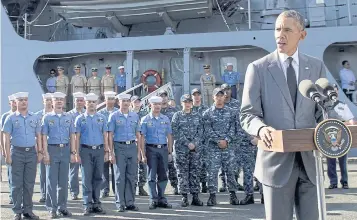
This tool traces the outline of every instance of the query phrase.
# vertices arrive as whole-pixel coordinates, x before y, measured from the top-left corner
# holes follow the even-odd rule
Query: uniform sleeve
[[[42,134],[44,135],[48,135],[48,129],[49,131],[48,126],[48,117],[45,115],[42,120],[41,123]]]
[[[141,120],[140,125],[140,131],[142,135],[146,136],[147,132],[147,123],[145,119],[146,119],[145,115]]]
[[[107,122],[108,126],[108,131],[110,132],[114,132],[115,128],[115,120],[116,122],[115,115],[112,113],[111,113],[108,118],[108,124]]]
[[[65,80],[66,86],[70,85],[69,84],[69,79],[66,75]]]
[[[119,77],[115,76],[114,77],[114,83],[115,85],[119,85]]]
[[[172,130],[173,138],[176,142],[183,143],[181,144],[188,145],[190,143],[189,141],[180,129],[180,121],[179,112],[177,112],[173,115],[171,125]]]
[[[13,126],[10,114],[9,116],[7,116],[3,125],[2,131],[6,133],[12,134]]]
[[[81,115],[78,115],[75,119],[74,126],[76,127],[74,129],[76,133],[80,133],[81,129]]]
[[[167,130],[167,134],[172,134],[172,127],[171,122],[168,118],[167,120],[168,124],[167,123],[168,129]]]
[[[209,114],[209,110],[208,110],[204,112],[203,117],[204,130],[207,138],[212,141],[217,143],[218,141],[222,139],[213,129],[212,126],[212,119]]]
[[[108,132],[109,131],[108,128],[108,121],[107,117],[104,116],[103,119],[103,123],[104,121],[102,129],[104,133],[105,132]]]
[[[232,142],[232,140],[234,140],[236,133],[236,120],[238,120],[236,116],[236,115],[233,110],[230,110],[232,118],[231,116],[230,121],[231,122],[226,122],[230,124],[229,131],[227,132],[227,136],[224,138],[228,140],[228,142]]]
[[[135,131],[138,132],[140,132],[141,128],[140,130],[140,119],[138,114],[136,114],[136,118],[137,116],[136,120],[137,124],[136,122],[136,127]]]
[[[354,116],[347,104],[344,104],[344,109],[343,113],[342,117],[343,115],[343,120],[348,121],[354,118]]]
[[[104,77],[102,77],[101,80],[101,84],[105,83],[104,82]]]
[[[75,77],[72,77],[70,83],[71,84],[73,84],[73,78]]]

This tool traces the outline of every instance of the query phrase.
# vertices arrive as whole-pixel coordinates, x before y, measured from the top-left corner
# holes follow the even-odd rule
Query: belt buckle
[[[162,145],[157,145],[157,148],[160,148],[158,149],[162,148]]]
[[[59,144],[59,147],[62,147],[60,148],[64,147],[64,144]]]
[[[30,149],[31,148],[25,148],[25,150],[27,153]]]
[[[92,146],[92,149],[95,150],[97,149],[97,146]]]
[[[128,145],[131,144],[131,141],[126,141],[127,146]]]

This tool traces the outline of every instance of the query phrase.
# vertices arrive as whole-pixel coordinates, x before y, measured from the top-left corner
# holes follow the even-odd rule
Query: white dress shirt
[[[279,58],[282,69],[283,69],[286,80],[287,80],[287,69],[289,65],[289,61],[288,60],[289,56],[286,54],[282,53],[278,53]],[[296,82],[298,83],[299,75],[299,63],[298,48],[295,53],[291,56],[293,58],[292,65],[295,71],[296,78]]]
[[[353,72],[349,69],[344,68],[342,69],[341,69],[339,74],[340,76],[341,83],[342,89],[356,90],[355,89],[355,85],[353,84],[352,86],[348,84],[352,81],[355,82],[356,80],[356,78]]]

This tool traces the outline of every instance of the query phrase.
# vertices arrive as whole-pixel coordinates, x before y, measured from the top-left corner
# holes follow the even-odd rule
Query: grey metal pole
[[[27,39],[27,13],[25,13],[24,26],[24,38]]]
[[[351,4],[350,0],[347,0],[347,5],[348,13],[349,25],[352,25],[351,8]]]
[[[316,167],[316,180],[317,188],[318,206],[319,216],[319,220],[326,220],[327,217],[326,212],[325,194],[324,181],[324,175],[323,170],[322,157],[321,153],[317,150],[314,150],[314,154]]]
[[[249,30],[251,30],[251,0],[248,0],[248,20]]]

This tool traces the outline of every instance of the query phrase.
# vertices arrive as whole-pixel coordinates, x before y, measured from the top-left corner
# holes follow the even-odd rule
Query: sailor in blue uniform
[[[110,180],[109,175],[109,168],[111,168],[111,172],[112,186],[113,193],[115,193],[115,186],[114,169],[113,164],[109,161],[105,162],[104,163],[103,173],[102,180],[103,178],[102,186],[101,190],[102,190],[101,198],[105,198],[109,196],[110,189],[109,184]],[[116,97],[116,93],[112,91],[108,91],[104,92],[106,107],[97,112],[105,116],[108,122],[109,115],[119,109],[115,107],[116,100],[115,95]]]
[[[106,117],[96,112],[96,103],[99,97],[93,93],[90,93],[85,96],[86,108],[86,112],[78,116],[75,121],[76,138],[77,144],[77,149],[79,149],[79,160],[82,164],[81,168],[82,176],[82,187],[84,211],[83,215],[87,216],[93,213],[104,214],[106,212],[102,209],[100,199],[100,191],[102,183],[102,176],[105,157],[108,161],[109,154],[109,150],[107,142],[107,122]]]
[[[148,180],[150,203],[149,209],[156,209],[157,207],[168,208],[172,208],[172,205],[168,203],[164,195],[168,179],[167,174],[168,166],[168,162],[172,160],[172,132],[171,123],[168,117],[160,113],[161,110],[162,98],[157,96],[152,96],[149,100],[151,107],[151,112],[141,119],[141,138],[140,143],[142,152],[146,151],[142,158],[143,162],[147,161],[148,169]]]
[[[45,114],[46,114],[53,111],[52,103],[52,99],[51,94],[53,93],[45,93],[47,94],[42,94],[44,108],[36,113],[39,119],[39,121],[42,121],[43,118]],[[44,203],[46,200],[46,169],[45,165],[42,160],[40,164],[40,187],[41,197],[39,201],[40,203]]]
[[[124,66],[120,66],[118,67],[119,71],[119,74],[116,75],[115,80],[115,90],[117,93],[121,93],[125,91],[126,89],[126,74],[124,70]]]
[[[10,172],[11,184],[11,194],[14,202],[12,209],[15,214],[14,220],[21,220],[22,218],[21,213],[27,219],[38,219],[40,218],[33,213],[33,203],[32,199],[35,182],[37,163],[41,161],[43,152],[41,142],[41,130],[40,123],[37,116],[35,114],[28,111],[28,92],[19,92],[14,94],[17,106],[17,111],[9,115],[5,120],[2,130],[4,134],[5,138],[6,163],[11,166]]]
[[[11,96],[8,96],[10,108],[10,110],[2,115],[1,116],[1,122],[0,127],[1,129],[4,124],[5,120],[7,116],[17,111],[17,107],[14,95],[9,95]],[[0,131],[1,136],[0,134],[1,152],[2,155],[5,159],[6,154],[4,140],[2,131]],[[11,184],[9,176],[10,176],[10,171],[11,165],[8,165],[7,168],[8,181],[10,192],[11,190]],[[9,193],[9,204],[13,204],[11,193]],[[2,182],[2,173],[0,169],[1,180]]]
[[[46,204],[47,209],[51,218],[57,218],[58,216],[69,217],[73,215],[67,210],[68,186],[68,179],[67,170],[68,172],[70,162],[74,163],[76,159],[76,148],[74,138],[74,124],[72,116],[68,113],[63,112],[63,108],[66,95],[60,92],[56,92],[51,94],[53,106],[54,110],[43,117],[41,125],[42,129],[44,157],[43,162],[46,166],[46,181],[47,185]]]
[[[79,188],[79,180],[78,175],[80,164],[78,163],[70,163],[69,174],[69,183],[71,195],[71,199],[74,200],[78,200]],[[73,93],[75,108],[69,111],[68,113],[73,117],[73,121],[75,120],[77,116],[85,112],[84,105],[85,105],[85,101],[84,100],[85,94],[81,92],[75,92],[77,93]]]
[[[110,149],[114,144],[114,149],[111,149],[111,157],[112,163],[115,163],[114,167],[115,171],[116,197],[116,205],[119,212],[124,212],[125,208],[128,210],[138,211],[138,207],[134,205],[135,199],[135,190],[138,162],[138,156],[142,155],[138,153],[138,145],[136,144],[136,140],[140,141],[139,124],[139,117],[137,113],[129,111],[131,94],[119,94],[117,97],[119,101],[120,110],[110,114],[108,122],[108,128],[109,132],[108,137]]]
[[[222,81],[230,86],[232,93],[231,93],[233,98],[236,99],[237,99],[237,88],[239,85],[240,75],[238,72],[234,72],[233,69],[233,64],[231,63],[227,63],[227,67],[222,76]]]

